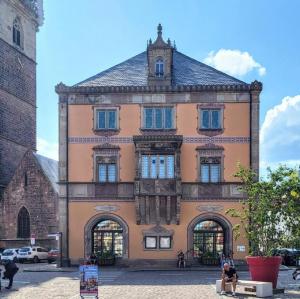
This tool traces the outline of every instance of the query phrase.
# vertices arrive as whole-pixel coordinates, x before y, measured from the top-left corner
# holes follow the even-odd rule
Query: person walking
[[[18,271],[19,269],[15,263],[14,261],[9,260],[5,262],[4,268],[5,266],[5,271],[3,275],[3,279],[9,279],[9,283],[6,289],[11,289],[13,283],[13,279],[15,275]]]

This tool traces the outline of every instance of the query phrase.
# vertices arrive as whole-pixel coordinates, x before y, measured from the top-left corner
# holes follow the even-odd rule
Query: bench
[[[269,297],[273,296],[273,292],[272,283],[270,282],[251,281],[249,280],[238,280],[237,285],[237,286],[241,286],[254,287],[254,288],[256,292],[256,297],[262,298]],[[216,280],[216,292],[219,293],[221,292],[221,280]],[[225,284],[225,291],[231,291],[231,283],[229,282]]]

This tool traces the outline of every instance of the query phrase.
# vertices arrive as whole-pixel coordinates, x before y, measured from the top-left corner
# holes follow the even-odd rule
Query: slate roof
[[[173,52],[173,64],[172,85],[247,85],[246,83],[228,75],[175,50]],[[81,82],[73,86],[87,86],[91,87],[100,86],[147,86],[148,65],[147,60],[147,52],[145,51],[123,62],[97,74],[96,75]]]
[[[34,153],[33,153],[42,169],[46,177],[48,177],[48,178],[52,185],[55,191],[58,193],[58,190],[59,192],[57,181],[58,183],[58,161],[54,160],[44,156]]]

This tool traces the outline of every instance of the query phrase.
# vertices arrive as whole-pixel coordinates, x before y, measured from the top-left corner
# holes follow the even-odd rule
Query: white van
[[[19,262],[22,263],[26,261],[33,261],[31,262],[37,263],[41,261],[42,260],[47,260],[48,258],[48,250],[42,247],[36,246],[28,247],[30,246],[26,247],[23,247],[19,249],[18,255],[17,257]]]

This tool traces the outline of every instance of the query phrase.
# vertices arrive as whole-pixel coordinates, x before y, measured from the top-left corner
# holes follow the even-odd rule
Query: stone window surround
[[[233,252],[233,239],[232,226],[228,219],[227,219],[222,215],[215,213],[204,213],[197,216],[192,220],[188,226],[187,235],[188,233],[188,251],[192,251],[193,253],[193,232],[195,227],[198,223],[203,221],[210,220],[214,221],[221,225],[224,231],[224,248],[225,254],[229,255],[228,254]]]
[[[105,135],[108,133],[118,133],[120,130],[120,111],[121,107],[120,106],[112,105],[95,105],[97,106],[92,106],[93,112],[93,131],[99,133],[104,133]],[[109,128],[102,129],[97,127],[98,116],[97,113],[100,110],[116,110],[116,128],[112,129],[107,129]]]
[[[117,146],[112,145],[108,144],[103,144],[105,145],[95,146],[93,149],[94,153],[93,154],[93,182],[99,183],[100,184],[115,183],[120,181],[120,153],[119,155],[120,148]],[[99,182],[98,171],[98,164],[101,164],[99,163],[108,164],[116,164],[116,181],[114,182]]]
[[[146,104],[140,105],[140,131],[145,132],[174,132],[174,134],[177,130],[177,109],[176,105],[172,104],[158,103],[153,103],[149,104]],[[144,113],[145,115],[145,108],[172,108],[172,122],[173,128],[169,128],[167,129],[163,128],[159,129],[151,128],[145,128],[144,122],[145,120]]]
[[[213,144],[208,144],[203,146],[199,146],[196,148],[197,154],[197,182],[205,184],[217,184],[223,182],[224,182],[224,147]],[[201,180],[201,158],[219,158],[220,160],[220,181],[215,183],[212,182],[204,183]]]
[[[199,134],[209,136],[214,136],[222,134],[224,131],[224,113],[225,105],[221,103],[205,103],[201,104],[198,104],[197,107],[198,112],[197,115],[197,130]],[[220,122],[221,128],[219,129],[207,129],[201,128],[201,110],[220,110]]]

